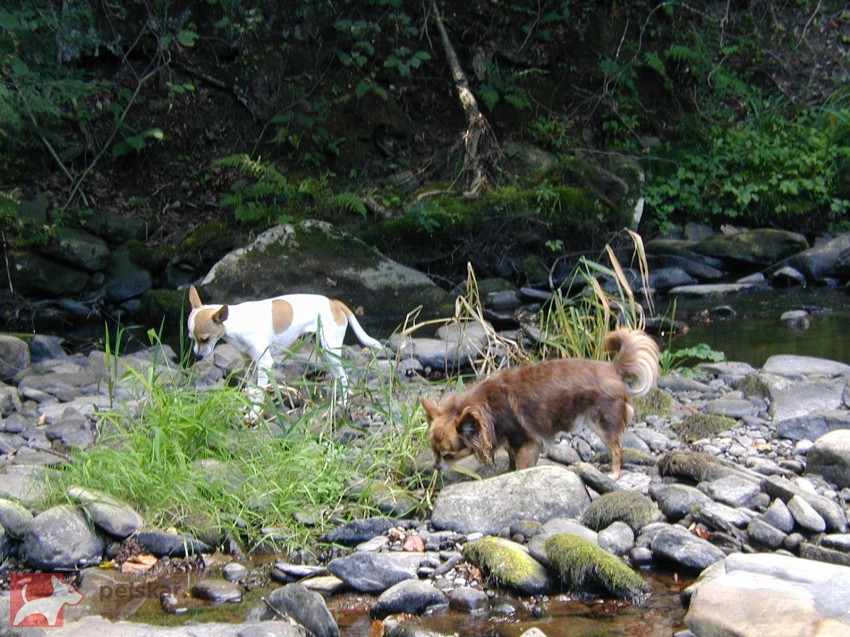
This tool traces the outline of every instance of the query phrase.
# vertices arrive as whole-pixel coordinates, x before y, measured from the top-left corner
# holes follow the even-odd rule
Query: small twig
[[[805,38],[806,33],[810,25],[816,16],[820,11],[822,4],[822,0],[818,0],[818,2],[813,12],[806,22],[797,41],[798,46]]]
[[[14,290],[12,281],[11,276],[11,270],[8,252],[7,240],[6,239],[5,232],[0,232],[0,237],[2,237],[4,258],[5,262],[6,270],[10,293],[14,294]]]
[[[68,208],[87,177],[106,151],[110,146],[112,141],[116,135],[145,82],[156,75],[161,69],[167,67],[171,60],[167,60],[139,79],[135,89],[127,104],[118,119],[110,134],[97,154],[77,179],[65,203],[64,208]]]

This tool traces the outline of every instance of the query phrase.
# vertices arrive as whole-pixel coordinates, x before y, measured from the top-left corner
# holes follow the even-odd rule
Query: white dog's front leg
[[[251,386],[247,390],[248,395],[252,404],[250,411],[246,414],[245,419],[246,423],[253,424],[259,419],[262,411],[261,406],[264,400],[266,389],[270,386],[269,373],[273,364],[273,359],[271,354],[267,349],[259,358],[256,362],[257,372],[257,382],[255,386]]]

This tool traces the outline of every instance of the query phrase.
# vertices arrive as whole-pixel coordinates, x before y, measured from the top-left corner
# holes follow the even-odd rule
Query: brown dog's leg
[[[619,480],[621,475],[622,453],[621,446],[619,440],[616,440],[609,444],[608,447],[611,453],[611,468],[610,477],[614,480]]]
[[[534,441],[528,441],[516,450],[512,449],[509,450],[510,462],[510,470],[523,469],[533,467],[537,464],[541,451],[540,445]]]

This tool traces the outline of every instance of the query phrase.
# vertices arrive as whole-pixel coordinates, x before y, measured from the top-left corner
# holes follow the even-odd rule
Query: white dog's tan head
[[[191,286],[189,290],[189,300],[192,308],[188,317],[187,326],[189,336],[193,342],[193,352],[197,358],[204,358],[212,352],[216,344],[226,333],[224,323],[228,317],[228,306],[207,306],[203,304],[195,287]]]

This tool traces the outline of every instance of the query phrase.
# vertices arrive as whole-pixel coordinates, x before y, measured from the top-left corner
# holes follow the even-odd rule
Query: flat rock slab
[[[459,483],[445,487],[436,500],[432,514],[432,524],[439,529],[448,529],[463,533],[479,532],[488,535],[498,535],[501,530],[518,522],[531,520],[543,523],[553,518],[579,518],[590,503],[590,497],[581,479],[573,472],[559,466],[545,465],[524,470],[512,472],[484,480]]]

